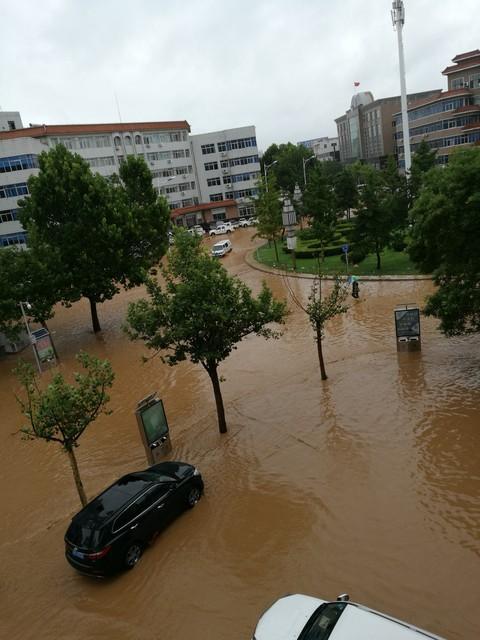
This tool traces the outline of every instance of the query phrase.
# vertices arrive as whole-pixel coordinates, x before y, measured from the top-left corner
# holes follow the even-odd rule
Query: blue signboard
[[[342,249],[343,253],[348,253],[349,249],[349,245],[348,244],[344,244],[343,246],[342,244]]]

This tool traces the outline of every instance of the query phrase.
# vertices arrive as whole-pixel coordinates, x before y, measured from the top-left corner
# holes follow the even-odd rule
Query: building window
[[[217,193],[215,194],[211,194],[210,196],[210,200],[211,202],[222,201],[223,199],[223,194],[221,193]]]
[[[22,245],[26,244],[26,233],[18,233],[16,234],[7,235],[0,237],[1,246],[5,247],[18,245]]]
[[[24,195],[28,195],[29,191],[28,190],[27,183],[16,183],[18,184],[4,185],[0,185],[0,198],[17,197]]]
[[[114,139],[114,143],[115,147],[120,147],[121,145],[121,140],[119,136],[115,136]]]
[[[201,145],[202,154],[208,154],[215,153],[215,148],[214,144],[203,144],[205,145]]]
[[[127,143],[127,145],[131,146],[131,143],[132,144],[130,135],[126,135],[124,138],[125,142],[126,145]]]
[[[27,154],[25,155],[13,156],[0,159],[0,173],[11,172],[21,170],[34,168],[38,168],[38,164],[37,155]]]
[[[0,222],[9,222],[13,221],[17,219],[16,213],[17,209],[12,209],[14,210],[4,211],[0,213]]]
[[[205,171],[218,170],[218,162],[208,162],[210,163],[204,163]]]
[[[207,179],[207,184],[209,187],[221,185],[221,181],[220,177],[216,177],[214,178]]]
[[[9,131],[10,130],[15,130],[16,128],[15,122],[10,120],[8,121],[7,122]]]

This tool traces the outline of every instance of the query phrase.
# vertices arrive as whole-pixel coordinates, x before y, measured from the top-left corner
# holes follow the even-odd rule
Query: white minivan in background
[[[232,250],[232,244],[230,240],[223,240],[213,244],[211,251],[211,255],[214,257],[220,257],[225,255]]]

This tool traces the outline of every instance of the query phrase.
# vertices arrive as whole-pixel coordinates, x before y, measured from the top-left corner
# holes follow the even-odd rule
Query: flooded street
[[[397,355],[393,311],[396,304],[422,302],[433,286],[429,281],[360,283],[360,300],[349,298],[350,312],[330,322],[324,345],[328,381],[321,381],[313,334],[306,315],[289,301],[290,313],[281,340],[245,339],[220,368],[229,434],[219,436],[211,382],[201,366],[184,363],[170,368],[157,358],[143,364],[144,345],[128,341],[121,329],[128,302],[142,296],[142,290],[125,292],[98,308],[102,335],[92,334],[88,303],[82,301],[69,309],[60,308],[51,323],[64,371],[71,371],[79,349],[111,360],[116,376],[109,403],[114,414],[100,417],[81,438],[77,456],[87,496],[92,497],[123,473],[147,467],[134,416],[136,402],[156,389],[165,403],[173,447],[172,458],[198,465],[205,480],[205,495],[196,507],[179,518],[148,548],[136,569],[111,580],[97,582],[76,574],[63,557],[63,537],[71,517],[80,507],[67,457],[56,444],[23,441],[16,432],[23,422],[13,394],[20,389],[11,372],[17,356],[0,359],[2,516],[0,520],[0,637],[12,639],[97,639],[248,640],[259,616],[274,599],[287,593],[299,592],[332,599],[346,591],[353,599],[454,640],[477,640],[480,636],[479,592],[480,569],[480,336],[446,339],[438,332],[436,320],[422,317],[422,352]],[[258,293],[263,278],[279,298],[288,296],[282,277],[259,272],[246,265],[244,256],[254,245],[251,228],[233,233],[234,250],[223,263]],[[295,294],[306,302],[312,281],[290,278]]]

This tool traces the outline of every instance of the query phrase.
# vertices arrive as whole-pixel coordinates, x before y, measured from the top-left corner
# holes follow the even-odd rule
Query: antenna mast
[[[403,0],[394,0],[392,3],[392,9],[391,13],[393,26],[397,33],[400,77],[401,93],[401,101],[402,123],[404,152],[405,170],[407,176],[409,175],[411,163],[410,139],[407,106],[406,81],[402,33],[405,18],[405,12],[403,4]]]

